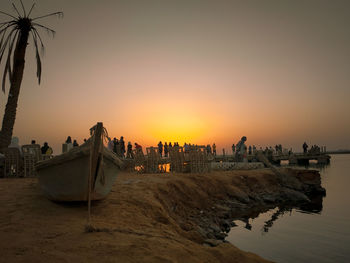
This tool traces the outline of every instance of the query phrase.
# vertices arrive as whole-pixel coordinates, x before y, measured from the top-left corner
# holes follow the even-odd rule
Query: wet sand
[[[94,202],[92,208],[92,224],[95,231],[86,233],[87,217],[87,207],[85,203],[68,204],[51,202],[41,193],[36,178],[0,179],[0,250],[2,262],[204,262],[269,262],[254,254],[242,251],[229,243],[223,242],[216,236],[222,229],[223,218],[232,219],[232,204],[237,205],[237,211],[242,211],[242,205],[250,205],[259,196],[266,196],[257,203],[266,204],[268,199],[271,204],[271,196],[278,198],[277,192],[285,195],[276,177],[268,168],[263,170],[245,171],[217,172],[203,175],[191,174],[146,174],[124,173],[118,178],[109,196],[103,201]],[[312,184],[317,184],[316,174],[303,176],[305,180]],[[240,201],[227,204],[227,199]],[[222,227],[218,231],[215,226]]]

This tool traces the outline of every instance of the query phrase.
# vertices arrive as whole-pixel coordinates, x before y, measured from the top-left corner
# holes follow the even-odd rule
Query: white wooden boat
[[[103,128],[102,123],[98,123],[95,127],[94,134],[87,142],[80,146],[74,148],[68,152],[44,161],[39,162],[35,167],[38,175],[40,188],[50,200],[59,201],[80,201],[97,200],[105,198],[110,191],[123,165],[123,161],[115,154],[104,146],[102,141],[103,133]]]

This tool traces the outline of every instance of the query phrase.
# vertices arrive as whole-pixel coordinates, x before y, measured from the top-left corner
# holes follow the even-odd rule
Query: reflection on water
[[[309,200],[311,201],[310,203],[306,203],[299,205],[297,212],[305,213],[310,214],[320,214],[323,208],[323,200],[324,196],[322,195],[318,195],[320,196],[314,196]]]
[[[285,213],[287,213],[287,212],[291,214],[291,209],[282,209],[278,208],[276,212],[274,212],[269,220],[265,221],[264,225],[261,231],[265,233],[269,231],[269,227],[270,229],[273,225],[274,221],[275,221],[281,216]]]
[[[321,174],[322,186],[327,190],[327,197],[318,196],[314,197],[309,204],[304,204],[297,207],[277,207],[261,213],[255,212],[248,215],[234,222],[238,225],[231,229],[226,240],[243,250],[253,252],[263,257],[276,262],[318,262],[322,263],[329,262],[350,262],[350,210],[348,209],[350,197],[350,178],[349,174],[350,168],[350,155],[332,155],[331,163],[327,166],[320,166],[311,162],[307,169],[315,169],[319,170]]]
[[[310,159],[309,164],[305,165],[289,164],[289,162],[284,160],[282,160],[279,166],[282,167],[288,167],[296,169],[312,169],[316,170],[323,171],[329,166],[331,165],[331,163],[325,164],[320,164],[315,160],[311,160]]]
[[[310,203],[306,203],[295,206],[286,206],[278,207],[271,209],[266,212],[258,213],[254,215],[250,214],[234,222],[237,226],[242,225],[238,222],[240,221],[244,223],[243,227],[250,231],[253,229],[253,223],[256,218],[262,219],[264,220],[263,225],[261,228],[261,234],[267,233],[272,226],[273,226],[275,221],[287,214],[287,215],[291,216],[293,212],[309,214],[320,214],[322,210],[323,195],[319,195],[312,198]]]

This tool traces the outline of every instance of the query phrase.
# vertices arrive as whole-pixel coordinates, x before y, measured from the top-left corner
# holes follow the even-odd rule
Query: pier
[[[171,148],[167,157],[161,157],[157,147],[147,147],[145,156],[142,151],[134,150],[134,159],[127,161],[128,165],[131,169],[135,169],[139,172],[148,173],[177,172],[181,173],[186,172],[196,173],[207,172],[213,169],[248,169],[259,168],[262,161],[261,160],[258,155],[262,155],[270,165],[280,165],[282,161],[287,162],[291,165],[308,165],[313,160],[317,162],[317,164],[329,164],[331,156],[324,152],[312,153],[268,153],[264,155],[262,151],[258,151],[252,154],[247,154],[245,162],[237,162],[234,155],[228,155],[224,154],[215,156],[207,153],[205,147],[194,147],[189,152],[185,152],[183,147],[177,147],[179,146]]]
[[[280,165],[282,161],[288,161],[288,164],[293,165],[307,165],[309,164],[311,160],[313,160],[317,161],[317,164],[329,164],[331,156],[323,152],[320,153],[302,153],[282,154],[284,153],[277,154],[275,153],[271,155],[266,155],[266,156],[271,163],[274,164]],[[218,155],[213,158],[217,162],[234,162],[235,160],[234,156],[232,155]],[[255,154],[248,154],[247,157],[248,162],[253,162],[258,160],[258,159]]]
[[[288,161],[290,165],[291,164],[304,165],[308,165],[311,160],[315,160],[319,164],[329,164],[330,162],[330,155],[323,153],[296,153],[298,154],[286,155],[276,155],[272,156],[272,162],[275,164],[280,164],[282,160],[283,161]]]

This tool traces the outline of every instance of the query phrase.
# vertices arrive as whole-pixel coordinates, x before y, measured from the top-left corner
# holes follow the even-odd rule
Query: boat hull
[[[89,165],[90,158],[89,154],[80,154],[73,159],[69,159],[50,165],[40,165],[36,168],[39,180],[39,186],[47,198],[54,201],[84,201],[88,200],[88,186],[90,163]],[[107,157],[104,153],[102,158],[101,158],[97,175],[92,187],[91,200],[100,200],[106,197],[110,191],[120,171],[120,166],[116,165],[116,161],[111,158],[110,153]],[[45,162],[51,162],[49,160]]]

